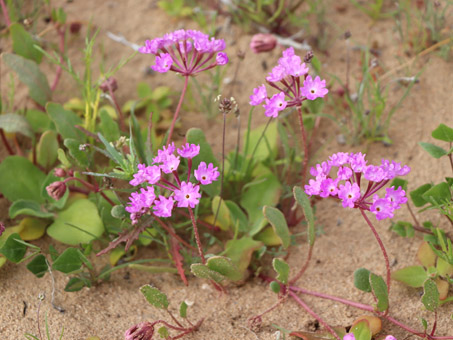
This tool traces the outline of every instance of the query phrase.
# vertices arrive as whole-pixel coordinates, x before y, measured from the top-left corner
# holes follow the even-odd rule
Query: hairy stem
[[[387,292],[389,296],[390,290],[390,278],[391,280],[390,272],[390,268],[388,256],[386,250],[382,241],[374,226],[373,225],[366,215],[364,210],[363,209],[359,209],[362,215],[371,229],[380,247],[384,257],[386,266],[386,276]]]
[[[193,227],[196,241],[198,249],[199,254],[201,258],[203,264],[206,264],[206,260],[204,256],[201,243],[197,226],[195,218],[193,212],[192,208],[188,207],[189,212]]]
[[[172,139],[173,132],[176,121],[179,115],[179,112],[181,108],[183,100],[185,96],[186,91],[188,86],[188,82],[189,76],[187,75],[185,75],[185,80],[183,89],[175,112],[174,115],[171,125],[169,134],[167,139],[167,143],[170,143]]]
[[[5,0],[0,0],[0,3],[2,10],[5,21],[5,22],[8,28],[11,24],[11,21],[9,15],[8,9],[4,1]]]

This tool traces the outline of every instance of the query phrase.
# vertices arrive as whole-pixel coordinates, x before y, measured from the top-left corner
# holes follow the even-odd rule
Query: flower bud
[[[4,222],[0,222],[0,237],[2,235],[5,230],[6,229],[4,224],[2,223]]]
[[[65,177],[66,175],[66,171],[62,168],[55,168],[54,171],[55,176],[60,177]]]
[[[144,322],[133,326],[125,332],[124,336],[125,336],[124,340],[151,340],[153,336],[154,330],[154,326],[150,323],[148,322]]]
[[[104,81],[99,87],[104,93],[112,91],[113,93],[118,87],[117,82],[115,78],[111,77],[110,77]]]
[[[65,193],[67,188],[65,183],[62,181],[57,181],[52,183],[46,187],[46,190],[49,196],[56,200],[58,200],[62,198]]]
[[[258,53],[265,52],[273,50],[276,46],[277,42],[277,39],[271,34],[257,34],[252,37],[252,39],[250,45],[251,50],[255,53]]]

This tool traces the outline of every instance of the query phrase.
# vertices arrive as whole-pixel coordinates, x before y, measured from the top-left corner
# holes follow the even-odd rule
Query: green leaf
[[[435,281],[431,279],[429,279],[424,282],[423,288],[424,286],[424,293],[421,300],[427,310],[434,312],[439,306],[439,293]]]
[[[51,97],[51,91],[46,77],[40,70],[37,64],[33,61],[17,55],[8,53],[3,53],[2,57],[4,61],[18,76],[21,82],[23,82],[29,89],[29,94],[32,99],[42,106],[45,106]]]
[[[314,217],[313,210],[311,206],[310,201],[308,197],[302,189],[302,188],[295,186],[293,189],[293,193],[296,200],[303,210],[304,215],[308,225],[308,241],[310,246],[313,246],[315,241],[315,235],[316,237],[315,230]]]
[[[231,259],[223,256],[213,256],[208,259],[206,264],[208,268],[221,274],[227,278],[232,281],[237,281],[242,279],[242,274],[236,266]]]
[[[240,207],[235,203],[235,202],[227,200],[225,203],[229,210],[231,222],[231,225],[238,228],[240,232],[246,232],[248,227],[248,221],[247,217]]]
[[[73,272],[80,269],[83,263],[79,253],[78,249],[74,248],[68,248],[61,254],[60,254],[58,258],[53,262],[52,269],[59,271],[66,274]]]
[[[188,306],[186,302],[184,300],[180,305],[179,313],[182,318],[186,318],[187,316],[187,310]]]
[[[54,130],[55,128],[50,118],[46,113],[39,110],[33,109],[28,109],[25,115],[25,116],[33,131],[33,132],[38,133],[42,133],[46,131],[51,129]]]
[[[362,320],[353,326],[350,331],[354,334],[355,340],[371,340],[371,338],[372,334],[370,329],[369,322],[366,320]]]
[[[168,309],[169,303],[166,295],[163,293],[158,289],[149,285],[145,285],[140,288],[141,292],[149,303],[155,307],[159,309]]]
[[[444,182],[442,182],[432,187],[423,194],[422,197],[427,201],[435,205],[439,204],[445,201],[450,201],[451,199],[451,194],[450,189],[448,183]]]
[[[118,123],[114,121],[114,120],[105,109],[101,109],[100,114],[100,122],[98,126],[99,126],[100,131],[105,138],[109,141],[112,142],[118,140],[121,134],[119,128]]]
[[[27,248],[25,244],[15,241],[17,240],[21,240],[20,235],[16,233],[12,233],[7,239],[0,250],[0,253],[4,255],[6,258],[12,262],[17,263],[21,261],[25,254]]]
[[[274,258],[273,261],[273,267],[275,271],[276,271],[278,275],[276,279],[286,285],[288,284],[289,272],[289,265],[282,259],[278,258]]]
[[[25,215],[38,217],[43,218],[50,218],[54,217],[54,213],[46,212],[42,211],[40,204],[34,201],[26,200],[17,200],[10,206],[9,211],[9,215],[12,219],[19,215]]]
[[[432,133],[432,137],[446,142],[453,142],[453,129],[441,123]]]
[[[278,135],[277,122],[271,122],[268,127],[264,137],[260,138],[265,128],[265,125],[262,125],[250,131],[249,144],[247,147],[247,153],[245,153],[245,143],[243,151],[244,156],[251,156],[256,147],[256,150],[253,156],[253,161],[262,161],[266,159],[271,156],[275,156],[277,151],[277,137]]]
[[[39,278],[43,277],[48,270],[48,267],[45,256],[43,254],[39,254],[32,259],[26,266],[29,271]]]
[[[64,144],[67,148],[70,154],[82,168],[88,168],[90,165],[90,160],[88,156],[90,154],[86,151],[82,150],[80,150],[80,147],[81,143],[77,140],[69,138],[68,138],[64,140]]]
[[[273,280],[270,284],[270,288],[274,293],[278,294],[280,292],[281,288],[280,284],[278,282],[274,281]]]
[[[13,202],[21,199],[35,201],[42,204],[44,200],[43,200],[40,194],[41,183],[43,182],[46,176],[26,158],[18,156],[7,156],[0,164],[0,191],[9,201]]]
[[[160,337],[160,338],[164,339],[168,339],[169,338],[169,334],[168,329],[164,326],[163,326],[158,329],[158,333]]]
[[[403,221],[397,221],[396,223],[392,224],[391,229],[392,230],[399,235],[403,237],[413,237],[415,233],[413,226],[411,223]]]
[[[11,33],[11,37],[13,42],[13,50],[16,54],[28,59],[35,61],[38,65],[42,59],[42,53],[37,49],[33,46],[38,42],[34,40],[30,33],[28,33],[22,25],[18,23],[14,23],[8,27]]]
[[[369,270],[364,268],[358,268],[354,273],[354,284],[356,288],[365,292],[371,292],[372,290],[370,283],[370,274],[371,274]]]
[[[427,203],[426,199],[423,196],[424,193],[429,190],[432,186],[431,184],[427,183],[410,192],[410,195],[413,202],[416,207],[421,207]]]
[[[257,176],[253,179],[253,183],[248,184],[247,188],[245,188],[240,201],[241,206],[244,207],[248,215],[249,224],[250,230],[248,230],[249,234],[253,236],[260,232],[267,223],[262,212],[262,210],[265,205],[270,206],[275,206],[278,202],[280,198],[282,186],[275,174],[273,174],[270,170],[263,166],[254,170]]]
[[[419,145],[433,157],[437,159],[448,154],[447,151],[440,147],[430,143],[420,142],[419,141]]]
[[[283,248],[285,249],[289,247],[291,241],[289,229],[285,218],[282,212],[276,208],[271,207],[267,206],[263,206],[263,213],[265,217],[272,226],[275,232],[280,239]]]
[[[46,106],[46,111],[49,115],[55,124],[57,132],[65,139],[70,138],[75,139],[81,141],[81,142],[85,140],[85,135],[79,129],[75,128],[75,125],[82,125],[82,119],[73,112],[68,110],[64,109],[62,105],[55,103],[48,103]]]
[[[392,186],[395,187],[397,190],[400,186],[403,190],[407,191],[407,187],[408,181],[400,178],[394,178],[391,183],[390,186],[391,188]]]
[[[227,231],[232,224],[230,216],[230,212],[225,202],[221,197],[217,196],[215,196],[212,200],[211,205],[212,213],[216,216],[218,221],[220,225],[220,229],[224,231]],[[218,214],[217,213],[217,209],[218,211],[219,209]]]
[[[428,278],[428,275],[425,270],[422,266],[410,266],[396,271],[392,273],[392,279],[399,281],[409,286],[414,287],[422,287],[424,283]]]
[[[378,311],[382,312],[388,309],[389,305],[389,301],[388,297],[387,286],[383,278],[373,273],[371,273],[369,277],[370,284],[375,296],[378,300],[377,305],[376,307]]]
[[[211,280],[215,281],[215,282],[219,283],[227,278],[223,275],[218,272],[213,270],[209,268],[205,265],[200,263],[196,263],[191,265],[191,272],[196,276],[200,278]]]
[[[225,256],[231,259],[237,267],[241,273],[245,273],[250,263],[253,252],[259,249],[263,246],[263,243],[255,240],[248,236],[244,236],[239,239],[230,240],[226,243],[225,248]]]
[[[214,167],[219,167],[219,164],[213,153],[212,149],[207,141],[203,131],[198,128],[192,128],[187,131],[186,135],[186,139],[188,143],[200,145],[200,152],[197,156],[193,158],[192,162],[192,168],[197,169],[200,164],[203,160],[206,164],[213,163]],[[219,195],[220,191],[220,179],[211,184],[202,186],[202,190],[203,190],[210,196]]]
[[[67,208],[59,213],[53,224],[51,224],[47,230],[47,234],[51,237],[63,243],[70,245],[76,245],[80,243],[88,243],[101,236],[104,231],[104,226],[95,204],[87,199],[78,199]]]
[[[40,165],[46,169],[48,169],[56,162],[58,154],[59,145],[56,132],[51,130],[48,130],[43,133],[38,143],[36,151],[37,153],[37,161]]]
[[[79,291],[86,286],[90,288],[91,284],[87,279],[83,279],[78,277],[74,277],[69,280],[64,289],[64,291],[69,292],[74,292]]]
[[[30,125],[26,118],[22,115],[14,113],[6,113],[0,115],[0,128],[9,133],[20,133],[30,138],[34,139],[34,134]]]
[[[123,205],[116,205],[112,207],[111,212],[111,216],[115,218],[116,219],[122,219],[126,217],[126,213],[125,208]]]

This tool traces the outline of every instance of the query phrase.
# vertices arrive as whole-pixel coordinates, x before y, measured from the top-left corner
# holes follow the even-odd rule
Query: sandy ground
[[[64,326],[64,339],[86,339],[92,335],[104,340],[122,339],[125,329],[139,322],[168,317],[146,304],[137,288],[149,282],[166,293],[171,301],[170,308],[176,312],[181,300],[195,301],[189,312],[192,320],[205,319],[200,331],[186,339],[276,339],[276,325],[288,330],[308,330],[314,320],[291,300],[264,317],[262,327],[254,334],[247,326],[247,319],[269,307],[276,301],[276,297],[260,279],[251,279],[240,287],[230,286],[227,294],[221,295],[203,281],[190,277],[190,287],[185,287],[174,274],[152,275],[130,270],[119,271],[113,274],[110,282],[74,293],[66,293],[62,291],[69,278],[55,272],[56,286],[55,303],[66,310],[63,314],[52,308],[50,301],[52,286],[49,274],[42,279],[35,278],[23,265],[18,266],[10,263],[0,269],[0,338],[9,340],[22,339],[25,332],[38,334],[36,316],[39,293],[45,293],[46,297],[41,307],[41,329],[45,313],[54,339]],[[433,55],[417,62],[412,69],[414,75],[421,67],[425,68],[420,80],[394,118],[390,131],[394,144],[388,147],[378,144],[349,148],[336,144],[337,129],[330,122],[323,122],[316,144],[321,148],[317,157],[319,161],[336,151],[366,151],[371,162],[379,162],[381,158],[395,159],[411,166],[412,170],[408,177],[411,189],[430,181],[438,182],[452,173],[446,161],[435,161],[416,144],[420,141],[433,142],[430,132],[441,123],[453,125],[452,111],[453,65]],[[312,265],[298,284],[302,287],[367,303],[372,303],[371,297],[353,288],[352,274],[356,268],[365,267],[383,275],[385,269],[380,251],[369,229],[357,211],[345,210],[335,201],[322,201],[317,204],[318,221],[325,233],[317,239]],[[106,31],[124,35],[128,40],[139,44],[147,39],[181,27],[193,27],[193,23],[171,19],[157,8],[154,1],[87,1],[61,2],[71,20],[90,21],[100,28],[99,39],[102,43],[107,64],[111,65],[132,52],[128,48],[106,38]],[[396,65],[403,54],[397,46],[397,35],[392,31],[393,21],[384,21],[373,25],[368,18],[351,6],[348,1],[341,1],[347,12],[337,13],[334,7],[328,6],[327,18],[336,25],[331,29],[331,45],[328,55],[318,55],[328,73],[345,75],[345,57],[344,42],[339,36],[348,29],[352,32],[351,44],[359,46],[376,41],[382,53],[381,61],[387,70]],[[148,81],[152,86],[167,85],[178,88],[183,84],[173,75],[147,76],[145,71],[151,61],[149,56],[138,55],[116,75],[119,85],[118,95],[121,103],[135,95],[137,81]],[[265,75],[261,65],[264,60],[272,67],[281,51],[275,50],[268,54],[255,55],[248,51],[239,71],[238,82],[233,92],[243,113],[248,111],[247,102],[253,87],[262,83]],[[421,329],[420,316],[433,322],[433,315],[424,311],[420,299],[420,290],[408,288],[394,281],[391,296],[391,313],[398,319],[417,329]],[[416,263],[414,257],[422,238],[403,239],[388,231],[389,221],[375,223],[388,250],[393,270]],[[331,325],[349,325],[361,312],[340,304],[303,296],[304,301]],[[202,115],[183,115],[181,133],[192,125],[205,128],[209,139],[219,151],[218,133]],[[240,49],[246,49],[251,38],[234,27],[222,31],[228,46],[227,52],[232,56]],[[437,335],[453,335],[452,304],[440,309]],[[69,77],[64,76],[55,93],[54,101],[63,101],[72,97],[76,86]],[[304,261],[307,248],[302,238],[300,244],[293,249],[289,262],[294,271]],[[80,67],[79,57],[84,44],[82,37],[72,37],[67,47],[76,67]],[[384,322],[384,334],[393,333],[399,340],[416,338]],[[26,98],[26,92],[19,90],[16,102],[19,108],[31,104]],[[352,76],[356,79],[359,56],[357,52],[352,52]],[[1,72],[3,96],[9,70],[2,64]],[[410,220],[407,208],[397,212],[397,219]],[[0,218],[7,221],[7,204],[3,201],[0,210]],[[255,112],[254,125],[263,122],[262,112]],[[141,250],[139,258],[154,256],[152,250]],[[232,77],[237,59],[233,56],[228,76]],[[54,70],[48,65],[49,80],[53,80]],[[444,228],[451,231],[451,226],[436,220]],[[55,37],[50,34],[45,38],[55,42]],[[38,244],[48,244],[49,239],[42,239]],[[303,231],[300,225],[294,232]]]

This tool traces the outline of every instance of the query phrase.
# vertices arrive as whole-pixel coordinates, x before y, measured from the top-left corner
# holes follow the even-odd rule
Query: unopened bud
[[[250,45],[251,50],[255,53],[258,53],[265,52],[273,50],[276,46],[277,42],[277,40],[274,35],[270,34],[260,34],[253,35]]]
[[[310,63],[314,56],[314,55],[313,51],[308,51],[304,57],[304,62],[306,63]]]
[[[237,110],[237,103],[234,97],[226,98],[221,99],[221,96],[219,95],[216,100],[219,101],[219,106],[218,106],[220,113],[226,115],[232,112]]]
[[[125,340],[151,340],[153,336],[154,332],[154,328],[152,324],[148,322],[144,322],[133,326],[125,332],[124,337]]]
[[[60,177],[65,177],[66,175],[66,171],[64,169],[60,168],[55,168],[54,171],[55,176]]]
[[[80,32],[82,25],[80,22],[76,21],[70,23],[69,30],[71,34],[78,34]]]
[[[65,193],[67,189],[66,184],[62,181],[57,181],[52,183],[46,187],[46,190],[49,196],[56,200],[58,200],[62,198]]]
[[[113,93],[118,87],[117,82],[115,78],[111,77],[110,77],[104,81],[99,87],[104,93],[110,92],[110,89]]]

